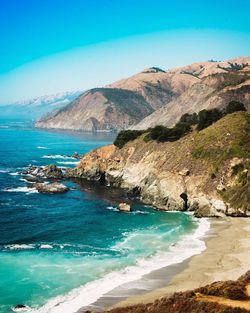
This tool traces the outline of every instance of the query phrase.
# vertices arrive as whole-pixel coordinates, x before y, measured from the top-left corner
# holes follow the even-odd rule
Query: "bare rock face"
[[[43,193],[51,193],[49,194],[63,193],[67,192],[69,189],[68,187],[63,184],[59,183],[53,183],[49,184],[43,183],[37,183],[33,185],[37,190],[38,192]]]
[[[37,167],[33,166],[22,172],[19,174],[26,175],[30,175],[25,177],[26,179],[32,182],[38,182],[44,180],[45,178],[52,179],[62,179],[63,177],[63,173],[61,169],[59,168],[54,164],[51,164],[44,167]]]
[[[120,203],[118,207],[119,211],[126,212],[131,212],[131,208],[129,204],[125,203]]]
[[[51,164],[47,166],[43,169],[43,173],[46,178],[59,179],[61,179],[63,175],[62,174],[62,170],[59,168],[54,164]]]
[[[197,217],[221,217],[226,215],[241,214],[241,209],[237,209],[228,203],[233,203],[230,195],[224,195],[225,190],[218,190],[218,184],[222,182],[224,186],[232,186],[232,193],[241,195],[242,202],[239,206],[245,207],[247,200],[247,181],[248,169],[240,169],[244,176],[236,174],[243,180],[240,187],[234,183],[236,176],[230,177],[230,171],[241,164],[229,155],[225,157],[221,152],[228,153],[232,151],[247,151],[244,147],[238,147],[238,143],[249,142],[249,135],[247,131],[250,121],[249,113],[238,112],[225,117],[201,132],[195,131],[176,141],[172,142],[159,143],[153,140],[145,142],[142,137],[129,142],[120,149],[112,145],[96,149],[86,154],[81,160],[79,165],[74,169],[68,171],[68,177],[79,177],[103,182],[110,186],[119,187],[137,195],[145,203],[164,210],[188,210],[195,211]],[[214,178],[210,172],[214,165],[215,161],[221,166]],[[247,159],[245,158],[240,161],[246,165]],[[225,135],[229,132],[233,135],[229,138]],[[197,151],[205,152],[197,155]]]

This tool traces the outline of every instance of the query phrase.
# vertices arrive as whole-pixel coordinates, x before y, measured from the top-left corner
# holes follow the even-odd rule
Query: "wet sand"
[[[193,289],[210,283],[215,281],[222,280],[236,279],[250,269],[250,219],[244,218],[228,218],[221,220],[211,220],[211,228],[205,239],[207,249],[200,254],[192,257],[187,261],[180,265],[180,271],[171,278],[169,282],[167,276],[165,286],[142,294],[137,294],[121,301],[115,304],[110,303],[110,307],[116,307],[132,305],[140,303],[148,303],[167,295],[177,291],[181,291]],[[161,269],[163,277],[165,274],[164,269]],[[150,275],[154,276],[154,271]]]
[[[181,263],[172,265],[152,272],[139,280],[125,284],[102,296],[99,300],[89,307],[82,308],[79,312],[83,312],[88,309],[92,310],[101,311],[107,308],[132,305],[140,303],[148,303],[168,294],[178,291],[193,289],[217,280],[221,280],[236,279],[250,269],[250,219],[244,218],[227,218],[223,219],[210,219],[211,226],[209,231],[203,238],[206,244],[206,250],[201,253],[190,258]]]

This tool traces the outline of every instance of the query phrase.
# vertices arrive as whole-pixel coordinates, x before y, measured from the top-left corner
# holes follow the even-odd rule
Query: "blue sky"
[[[250,0],[244,0],[191,1],[145,0],[43,0],[0,0],[0,103],[68,90],[86,89],[97,86],[102,86],[115,80],[130,75],[150,66],[169,68],[196,61],[211,59],[223,59],[250,54]]]

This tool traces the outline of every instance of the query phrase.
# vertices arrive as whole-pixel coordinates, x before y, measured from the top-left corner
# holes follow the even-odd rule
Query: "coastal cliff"
[[[249,205],[250,201],[249,197],[250,129],[250,114],[245,112],[238,112],[228,115],[202,131],[194,130],[177,141],[161,143],[153,140],[145,141],[144,133],[138,138],[127,143],[120,149],[113,145],[109,145],[92,151],[84,156],[78,166],[67,173],[68,177],[78,177],[102,182],[112,186],[124,188],[134,195],[138,195],[143,202],[164,210],[190,210],[195,211],[196,216],[222,216],[227,215],[240,216],[249,215]]]

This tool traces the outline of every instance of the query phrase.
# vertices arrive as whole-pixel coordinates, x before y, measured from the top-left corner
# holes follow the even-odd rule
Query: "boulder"
[[[46,166],[42,171],[45,177],[55,179],[61,179],[63,176],[62,170],[59,168],[54,164],[49,164],[51,165]]]
[[[190,174],[190,170],[186,168],[182,169],[180,172],[179,170],[179,175],[184,176],[188,176]]]
[[[82,156],[77,152],[75,152],[72,156],[72,158],[79,159],[81,159]]]
[[[18,304],[14,306],[13,311],[18,312],[24,312],[28,310],[29,308],[29,307],[23,304]]]
[[[226,186],[222,183],[219,183],[216,188],[217,190],[217,191],[221,192],[226,190]]]
[[[190,207],[190,211],[195,211],[194,216],[199,218],[204,217],[224,217],[225,215],[226,208],[222,200],[215,200],[213,199],[211,200],[204,197],[200,197],[195,199]]]
[[[49,184],[43,183],[37,183],[33,185],[37,190],[38,192],[43,193],[51,193],[49,194],[63,193],[67,192],[69,189],[68,187],[63,184],[59,183],[53,183]]]
[[[118,207],[119,211],[126,212],[131,212],[131,206],[129,204],[125,203],[120,203]]]

